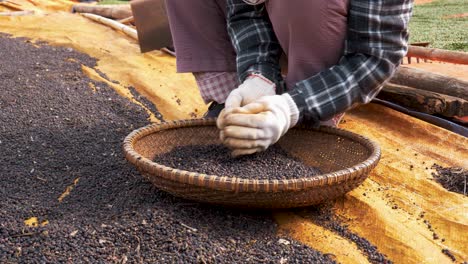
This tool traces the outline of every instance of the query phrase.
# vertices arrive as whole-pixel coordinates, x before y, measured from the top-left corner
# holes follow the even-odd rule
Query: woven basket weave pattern
[[[376,165],[380,157],[380,150],[378,145],[363,137],[350,132],[334,128],[324,127],[319,130],[315,130],[304,128],[296,128],[289,131],[277,144],[309,166],[318,167],[325,174],[314,177],[289,180],[249,180],[236,177],[220,175],[209,175],[167,167],[152,161],[157,155],[165,153],[178,146],[193,145],[220,144],[218,137],[218,132],[213,119],[196,119],[177,121],[151,125],[137,130],[128,135],[124,142],[124,151],[128,160],[136,166],[143,175],[159,188],[180,197],[205,202],[241,207],[284,208],[313,205],[324,201],[338,197],[355,188],[365,180],[370,172]]]

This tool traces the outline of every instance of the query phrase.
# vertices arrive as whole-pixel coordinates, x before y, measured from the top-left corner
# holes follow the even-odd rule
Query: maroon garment
[[[274,30],[287,58],[286,84],[291,87],[297,82],[308,78],[338,63],[343,52],[347,26],[348,0],[266,0],[265,5]],[[177,72],[236,72],[235,53],[227,33],[226,14],[226,0],[166,0],[170,25],[177,56]],[[338,114],[335,118],[321,123],[323,125],[337,125],[342,116]],[[206,100],[215,99],[201,89],[202,96]],[[224,89],[225,98],[229,93]]]
[[[176,53],[177,67],[177,72],[207,72],[211,71],[216,72],[222,71],[229,72],[236,72],[236,66],[235,60],[236,56],[227,32],[226,15],[226,0],[166,0],[166,4],[171,32]]]
[[[314,75],[320,71],[336,64],[342,54],[346,35],[348,4],[348,0],[294,0],[290,1],[282,0],[268,0],[265,5],[275,32],[288,60],[288,72],[286,79],[288,86]],[[166,0],[166,4],[177,57],[177,68],[179,72],[222,71],[235,71],[235,52],[229,39],[226,26],[226,0]]]
[[[274,31],[287,58],[288,73],[286,77],[286,82],[288,87],[292,86],[297,82],[308,78],[320,72],[321,70],[329,68],[337,63],[342,55],[346,36],[348,4],[348,0],[292,0],[288,1],[280,0],[270,0],[266,2],[266,6]]]

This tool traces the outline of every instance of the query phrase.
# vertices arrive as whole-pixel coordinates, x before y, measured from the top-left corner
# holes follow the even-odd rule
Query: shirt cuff
[[[319,115],[315,109],[308,109],[305,96],[300,90],[296,88],[287,92],[295,103],[299,111],[299,115],[298,122],[300,124],[304,124],[310,126],[314,128],[318,128],[320,125]]]
[[[260,74],[266,78],[274,83],[276,87],[276,92],[277,94],[281,94],[285,92],[285,83],[281,74],[279,67],[267,64],[256,64],[251,66],[244,72],[239,74],[239,79],[241,83],[243,83],[247,77],[248,77],[253,74]]]

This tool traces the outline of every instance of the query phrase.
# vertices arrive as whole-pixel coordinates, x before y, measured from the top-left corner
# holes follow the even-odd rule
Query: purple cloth
[[[330,67],[336,64],[342,55],[346,36],[348,4],[348,0],[295,0],[291,1],[279,0],[270,0],[265,2],[267,10],[276,35],[288,60],[286,81],[288,88],[297,82],[308,78],[316,74],[322,70]]]
[[[176,53],[177,72],[207,72],[211,71],[216,72],[222,71],[227,72],[236,72],[236,66],[235,60],[236,56],[227,32],[226,17],[226,0],[166,0],[166,5],[171,32]]]
[[[343,53],[344,43],[346,36],[348,4],[348,0],[296,0],[292,1],[280,0],[267,0],[265,5],[276,35],[287,57],[287,65],[281,65],[285,68],[287,86],[290,87],[297,82],[308,78],[336,64]],[[236,72],[235,52],[227,33],[226,14],[226,0],[165,0],[176,53],[177,67],[177,72]],[[213,93],[227,97],[229,91],[225,89],[208,93],[205,88],[213,85],[205,85],[200,91],[205,101],[225,101],[218,98],[213,98]]]
[[[282,0],[266,0],[266,7],[275,32],[287,57],[287,74],[286,79],[288,86],[314,75],[322,70],[330,67],[337,63],[342,54],[346,35],[348,4],[348,0],[319,0],[315,1],[305,0],[286,1]],[[224,0],[166,0],[166,4],[177,57],[177,72],[235,71],[235,53],[226,30],[226,4]]]

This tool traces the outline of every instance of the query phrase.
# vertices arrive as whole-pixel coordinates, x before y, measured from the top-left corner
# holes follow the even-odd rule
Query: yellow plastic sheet
[[[66,0],[56,0],[52,1],[38,0],[8,0],[9,6],[14,6],[23,10],[31,10],[37,13],[43,13],[57,11],[65,11],[69,12],[72,10],[72,6],[77,2]],[[7,11],[16,11],[6,6],[0,5],[0,11],[6,12]]]

